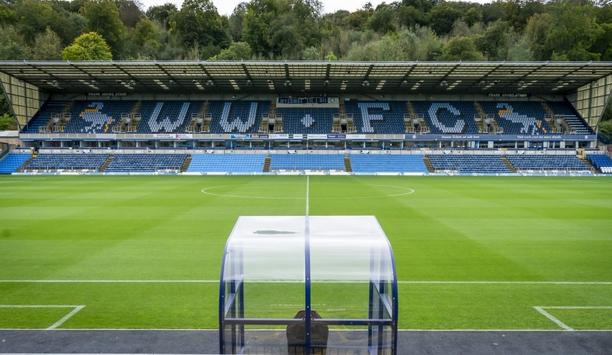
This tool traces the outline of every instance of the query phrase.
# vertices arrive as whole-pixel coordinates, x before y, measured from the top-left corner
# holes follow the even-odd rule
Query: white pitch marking
[[[3,279],[0,283],[102,283],[118,283],[151,284],[210,284],[219,283],[219,280],[205,279],[196,279],[158,280],[126,279],[122,280],[102,279]],[[605,285],[612,285],[612,281],[461,281],[463,280],[455,281],[451,280],[447,281],[435,280],[399,280],[397,284],[432,285]],[[302,282],[304,281],[286,280],[266,280],[265,282],[287,283],[296,282]],[[331,281],[320,280],[316,282],[353,283],[359,283],[363,281],[341,281],[343,280]],[[257,280],[252,281],[257,283]]]
[[[140,284],[138,283],[147,284],[170,284],[174,283],[181,284],[187,284],[191,283],[196,284],[219,283],[219,280],[148,280],[122,280],[100,279],[53,279],[43,279],[39,280],[33,279],[26,279],[22,280],[0,280],[0,283],[129,283]]]
[[[68,320],[85,307],[85,305],[0,305],[0,308],[73,308],[72,310],[45,330],[52,330],[56,329],[62,325]]]
[[[544,307],[538,306],[534,306],[533,308],[538,312],[556,324],[561,328],[564,330],[569,331],[574,331],[574,329],[570,327],[554,316],[545,310]]]
[[[401,332],[486,332],[566,332],[562,329],[540,329],[536,328],[512,329],[490,329],[486,328],[444,329],[434,329],[397,329]],[[196,332],[205,331],[218,332],[218,329],[212,328],[66,328],[64,329],[54,329],[54,331],[70,332],[71,331],[165,331],[169,332],[190,331]],[[45,331],[45,329],[35,328],[0,328],[3,331]],[[581,329],[574,332],[585,332],[612,333],[612,330],[608,329]],[[271,329],[249,329],[255,331],[268,331]],[[337,331],[352,331],[350,330],[334,330]]]
[[[309,194],[310,186],[309,177],[307,174],[306,185],[306,201],[305,214],[308,218],[309,214],[309,203],[310,205],[309,198]]]
[[[612,285],[612,281],[485,281],[455,281],[451,280],[447,281],[441,281],[435,280],[431,281],[425,280],[409,280],[401,281],[400,279],[399,284],[405,284],[444,285],[519,285]]]
[[[201,189],[201,193],[205,195],[228,198],[247,199],[270,200],[295,200],[296,197],[263,196],[225,193],[216,193],[211,191],[214,190],[225,187],[230,187],[233,185],[216,185]],[[319,197],[319,199],[328,200],[332,199],[337,200],[343,200],[352,199],[350,200],[377,199],[391,197],[401,197],[414,194],[416,190],[412,188],[408,187],[388,185],[369,185],[376,187],[381,187],[393,190],[394,188],[404,192],[390,193],[385,195],[369,196],[351,196],[350,198],[346,197]]]
[[[69,319],[84,308],[86,306],[82,305],[78,305],[80,306],[77,306],[70,312],[63,317],[48,328],[46,329],[48,330],[52,330],[57,328],[61,326]]]

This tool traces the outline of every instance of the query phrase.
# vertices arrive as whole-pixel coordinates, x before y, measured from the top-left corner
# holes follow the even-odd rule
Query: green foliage
[[[77,37],[74,42],[63,50],[62,57],[65,60],[81,61],[100,60],[112,60],[112,53],[110,48],[102,36],[94,32],[89,32]]]
[[[48,28],[43,32],[36,35],[34,43],[32,50],[31,58],[37,60],[58,60],[62,58],[62,43],[60,38],[54,31]]]
[[[102,36],[111,49],[113,56],[119,56],[123,49],[123,42],[125,38],[126,32],[125,26],[121,20],[119,14],[119,10],[116,4],[113,0],[87,0],[81,10],[82,14],[88,20],[87,29],[88,32],[95,32]]]
[[[223,50],[218,54],[209,59],[215,61],[244,60],[251,59],[252,55],[252,50],[249,44],[245,42],[233,42],[228,48]]]
[[[370,28],[375,31],[383,34],[389,32],[397,30],[394,23],[396,7],[391,5],[382,4],[378,7],[374,13],[370,18],[368,23]]]
[[[4,114],[0,114],[0,131],[5,130],[16,130],[18,126],[17,127],[17,122],[15,118],[11,115],[7,113],[2,113]]]
[[[507,22],[501,21],[496,21],[489,26],[483,34],[483,35],[478,38],[476,42],[479,49],[483,53],[491,60],[505,60],[508,56],[508,51],[510,46],[509,42],[513,34],[511,26]]]
[[[0,33],[2,34],[0,37],[0,60],[17,59],[26,59],[30,57],[30,50],[29,46],[25,43],[25,39],[23,37],[13,26],[8,25],[0,28]]]
[[[180,9],[171,3],[150,7],[144,14],[137,0],[6,0],[0,2],[0,59],[58,59],[57,48],[66,46],[85,32],[97,32],[105,39],[115,59],[190,59],[223,58],[294,59],[324,60],[331,53],[339,59],[384,60],[435,60],[443,58],[475,58],[492,60],[612,60],[612,6],[600,1],[584,0],[576,1],[502,0],[484,4],[433,0],[398,0],[381,4],[374,8],[369,4],[358,10],[323,14],[320,0],[246,0],[238,5],[230,16],[221,16],[211,0],[186,0]],[[234,51],[243,44],[230,50],[232,43],[247,43],[251,50],[250,56]]]
[[[475,44],[473,39],[469,37],[455,37],[445,44],[441,58],[443,60],[454,61],[458,60],[471,61],[483,60],[484,58],[483,54],[479,51]]]
[[[223,48],[227,47],[230,42],[229,36],[225,30],[227,26],[227,20],[219,15],[211,0],[185,0],[180,11],[173,17],[175,28],[184,46],[191,48],[197,58],[207,58],[216,54]]]
[[[151,20],[155,21],[162,26],[161,27],[168,31],[171,20],[176,13],[178,13],[178,10],[174,4],[168,3],[163,5],[150,7],[146,12],[146,16]]]
[[[299,59],[306,47],[320,45],[320,33],[317,24],[320,15],[321,5],[317,0],[254,0],[247,4],[243,25],[242,39],[250,44],[256,55],[269,58],[276,58]]]
[[[453,25],[461,16],[461,12],[451,4],[447,3],[442,3],[431,10],[430,14],[431,22],[431,26],[434,31],[439,35],[448,34],[452,29]]]

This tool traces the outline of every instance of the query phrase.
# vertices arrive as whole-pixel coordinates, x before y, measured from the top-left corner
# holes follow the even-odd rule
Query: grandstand
[[[21,143],[2,163],[4,173],[84,172],[93,173],[115,173],[259,174],[314,171],[362,174],[499,174],[605,172],[607,162],[591,158],[599,153],[594,128],[611,87],[612,63],[512,63],[438,63],[416,62],[384,63],[270,62],[221,63],[209,62],[98,62],[76,63],[52,62],[0,62],[0,77],[22,127],[19,136]]]

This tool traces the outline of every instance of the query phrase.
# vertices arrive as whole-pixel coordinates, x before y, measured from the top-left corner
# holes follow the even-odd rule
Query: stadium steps
[[[346,173],[347,172],[352,172],[352,167],[350,158],[347,154],[344,158],[344,164]]]
[[[428,171],[428,172],[432,173],[435,172],[435,168],[434,168],[432,163],[428,156],[424,156],[423,159],[425,165]]]
[[[25,161],[16,171],[19,172],[24,172],[32,161],[36,158],[37,155],[35,154],[33,154],[30,158]]]
[[[2,147],[2,151],[0,151],[0,159],[1,161],[3,157],[9,153],[9,149],[3,146]]]
[[[502,156],[501,159],[503,163],[511,172],[516,173],[517,171],[516,167],[513,166],[511,162],[510,162],[506,156]]]
[[[188,155],[185,159],[181,167],[180,172],[186,172],[188,169],[192,161],[192,155]]]
[[[110,165],[114,158],[114,155],[109,155],[108,157],[102,165],[100,166],[99,171],[100,172],[105,172],[109,165]]]
[[[587,158],[583,158],[582,156],[577,156],[578,159],[589,168],[590,171],[595,174],[601,173],[601,171],[594,166]]]
[[[270,156],[266,156],[263,167],[263,172],[270,172],[271,161],[271,157]]]

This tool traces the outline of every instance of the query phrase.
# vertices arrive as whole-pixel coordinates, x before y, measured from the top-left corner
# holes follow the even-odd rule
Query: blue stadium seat
[[[276,110],[278,116],[283,118],[284,133],[295,134],[325,134],[330,133],[332,129],[333,119],[334,115],[338,113],[338,109],[322,108],[313,109],[315,108],[304,109],[300,108],[280,108]]]
[[[408,173],[426,173],[427,169],[423,161],[423,155],[402,155],[380,154],[355,154],[350,157],[351,163],[352,171],[356,173],[383,173],[387,172]]]
[[[151,173],[161,171],[179,171],[188,156],[187,154],[116,154],[104,172],[115,173],[144,172]]]
[[[257,133],[263,116],[268,114],[270,103],[269,101],[211,101],[209,104],[209,112],[212,117],[211,133]]]
[[[155,101],[113,100],[73,101],[53,100],[45,103],[39,111],[23,130],[24,133],[38,133],[41,127],[45,127],[54,114],[70,113],[71,119],[65,127],[64,133],[90,133],[94,134],[109,133],[119,124],[122,114],[133,113],[140,114],[141,118],[137,133],[185,133],[194,113],[203,113],[204,101],[181,101],[171,100]],[[408,110],[407,101],[366,101],[350,100],[345,102],[345,112],[352,116],[358,133],[381,134],[405,134],[404,117]],[[545,112],[540,101],[482,101],[481,105],[486,114],[494,116],[506,135],[540,135],[553,133],[545,120]],[[207,113],[212,117],[210,133],[223,134],[246,134],[258,132],[263,118],[270,110],[270,101],[234,101],[209,101]],[[478,134],[478,129],[474,117],[476,113],[473,101],[411,101],[416,114],[422,114],[433,134]],[[277,108],[276,113],[283,118],[284,133],[295,134],[322,134],[331,133],[334,115],[338,113],[338,108]],[[558,115],[563,117],[576,134],[594,134],[568,102],[549,102],[549,106]]]
[[[93,170],[97,171],[108,158],[109,154],[49,154],[43,153],[35,157],[26,167],[27,170]]]
[[[583,134],[587,135],[594,134],[593,130],[592,130],[584,120],[580,118],[578,114],[571,104],[567,102],[549,102],[548,104],[555,114],[556,115],[563,117],[572,130],[577,134]]]
[[[332,154],[328,155],[324,154],[271,154],[271,170],[295,170],[299,171],[308,170],[332,170],[343,171],[345,170],[344,161],[344,155]]]
[[[190,124],[192,114],[198,112],[203,103],[199,102],[169,101],[152,102],[146,102],[147,109],[152,108],[151,114],[143,115],[139,128],[139,133],[177,133],[186,132],[186,127]]]
[[[593,165],[595,167],[605,174],[612,174],[612,160],[608,155],[602,154],[588,154],[588,159]]]
[[[28,153],[9,153],[0,160],[0,174],[10,174],[16,172],[32,155]]]
[[[353,115],[354,121],[356,128],[359,133],[392,134],[405,133],[404,122],[404,116],[406,112],[406,101],[358,101],[352,100],[345,103],[346,112]]]
[[[433,167],[437,171],[450,171],[470,174],[474,173],[481,174],[496,174],[511,173],[512,171],[504,164],[501,156],[493,155],[450,155],[439,154],[435,155],[427,155]]]
[[[499,126],[503,129],[503,134],[516,135],[540,135],[553,133],[544,118],[545,114],[544,109],[540,102],[512,102],[481,102],[483,109],[486,113],[495,117]]]
[[[474,103],[470,101],[466,102],[460,101],[433,102],[429,101],[412,101],[415,112],[424,116],[430,129],[432,134],[475,134],[479,132],[474,119],[475,113]]]
[[[537,155],[508,155],[507,158],[516,169],[521,170],[533,170],[537,171],[550,170],[560,170],[583,171],[589,170],[588,166],[581,161],[574,155],[543,155],[539,154]]]
[[[258,173],[262,172],[265,158],[265,155],[261,154],[194,154],[187,172],[194,173]]]
[[[69,101],[47,101],[41,108],[22,130],[23,133],[39,133],[40,128],[45,127],[53,115],[63,113],[67,106],[71,104]]]

